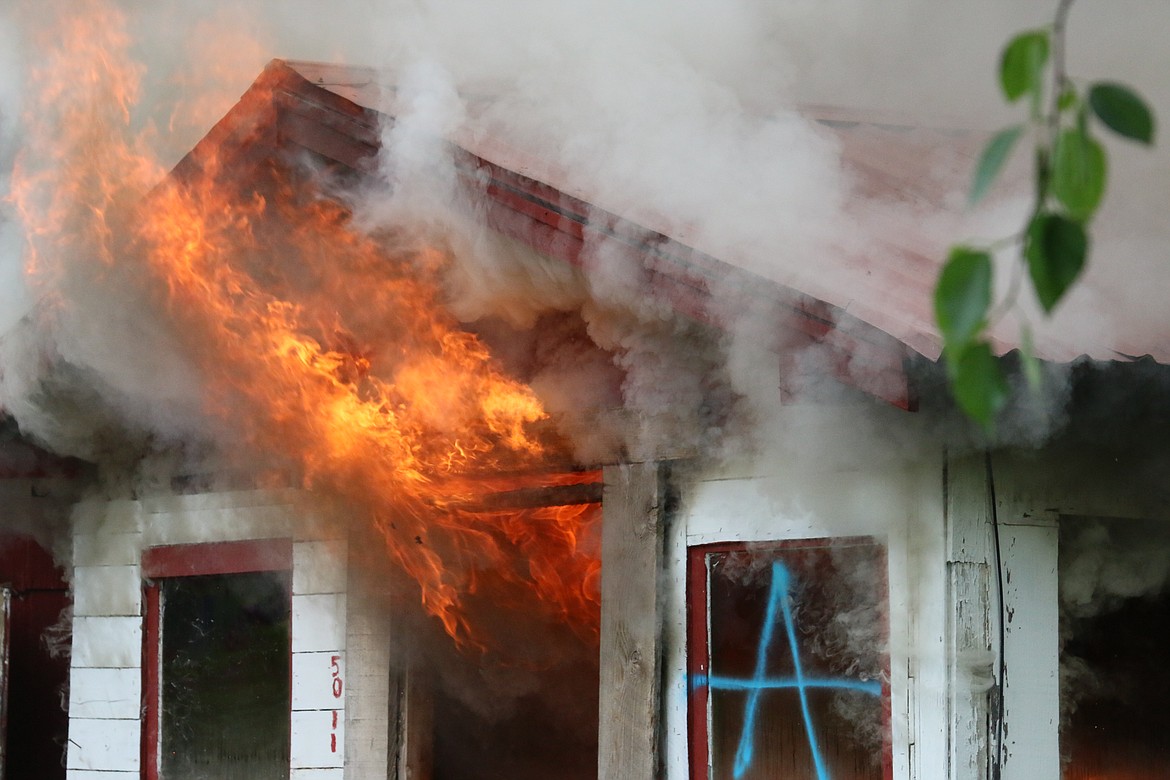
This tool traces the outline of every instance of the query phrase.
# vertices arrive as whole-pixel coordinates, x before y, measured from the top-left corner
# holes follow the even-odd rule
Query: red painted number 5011
[[[334,699],[342,699],[344,685],[342,681],[340,663],[341,655],[331,655],[331,662],[332,692]],[[336,753],[338,749],[337,742],[337,735],[336,731],[339,723],[339,712],[335,708],[332,712],[332,731],[330,735],[331,752]]]

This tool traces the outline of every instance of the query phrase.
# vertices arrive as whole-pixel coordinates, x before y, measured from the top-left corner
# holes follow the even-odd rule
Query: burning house
[[[444,117],[427,91],[364,68],[275,60],[195,147],[170,170],[95,128],[123,122],[133,74],[107,73],[96,101],[49,89],[43,110],[79,135],[37,144],[13,181],[40,303],[3,341],[0,399],[20,430],[5,449],[41,466],[3,470],[14,508],[15,547],[0,547],[5,593],[6,777],[127,778],[774,778],[1156,778],[1170,770],[1161,700],[1170,678],[1158,663],[1170,626],[1165,347],[1111,335],[1057,334],[1037,342],[1050,382],[1065,388],[1055,404],[1021,393],[990,444],[950,408],[929,308],[936,267],[915,229],[978,149],[978,138],[822,108],[791,115],[777,136],[834,150],[859,202],[895,199],[909,212],[830,207],[846,225],[885,224],[877,234],[793,247],[809,259],[778,274],[762,271],[789,221],[761,226],[754,205],[711,227],[646,204],[619,189],[598,188],[494,129],[491,96],[464,98],[471,122]],[[16,643],[52,625],[69,639],[67,680],[27,683]],[[58,771],[50,738],[28,759],[22,734],[61,695]],[[53,590],[33,629],[20,629],[22,599]],[[750,181],[730,186],[751,201]]]

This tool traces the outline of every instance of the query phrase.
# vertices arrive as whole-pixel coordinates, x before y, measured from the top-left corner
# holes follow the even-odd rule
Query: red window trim
[[[709,690],[707,686],[691,686],[689,681],[706,676],[709,670],[708,613],[708,590],[706,556],[711,553],[734,552],[752,550],[786,550],[832,546],[869,546],[878,549],[882,562],[886,562],[886,545],[883,540],[873,537],[833,537],[827,538],[773,540],[765,542],[720,542],[687,547],[686,590],[688,710],[687,715],[688,729],[689,777],[693,780],[709,780],[709,734],[708,730]],[[888,650],[884,658],[885,673],[882,685],[882,712],[885,736],[883,746],[882,767],[885,780],[893,780],[890,674],[890,660]],[[889,601],[888,575],[880,584],[887,605]],[[888,622],[884,631],[888,639]]]
[[[292,540],[288,538],[173,545],[151,547],[143,551],[142,572],[145,578],[215,575],[253,572],[290,570],[292,566]]]
[[[158,579],[177,577],[232,574],[269,571],[290,571],[292,567],[292,540],[288,538],[157,546],[143,550],[141,569],[144,580],[144,623],[142,657],[142,706],[143,716],[140,776],[145,780],[159,780],[160,766],[159,743],[160,736],[161,594]],[[291,646],[289,658],[291,675]]]
[[[158,582],[148,582],[144,589],[144,605],[145,609],[142,656],[142,706],[143,718],[141,752],[141,775],[144,780],[159,780],[160,683],[161,648],[160,639],[160,590]]]

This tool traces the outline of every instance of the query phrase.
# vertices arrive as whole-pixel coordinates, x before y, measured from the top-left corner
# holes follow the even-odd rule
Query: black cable
[[[1002,772],[1004,741],[1004,687],[1006,675],[1005,650],[1006,646],[1006,622],[1004,578],[1001,551],[1001,542],[994,477],[990,450],[985,452],[985,469],[990,502],[990,517],[992,530],[998,613],[998,652],[996,682],[996,699],[993,717],[993,725],[995,742],[992,769],[993,780],[999,780]]]

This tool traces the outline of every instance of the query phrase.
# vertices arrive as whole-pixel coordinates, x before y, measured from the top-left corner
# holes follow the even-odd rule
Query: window
[[[1165,661],[1170,642],[1170,528],[1162,521],[1073,517],[1064,516],[1059,525],[1061,753],[1063,780],[1153,780],[1170,776],[1170,714],[1165,705],[1170,696],[1170,672]]]
[[[884,547],[869,539],[789,541],[764,544],[715,544],[690,548],[688,571],[688,671],[690,683],[689,730],[692,779],[709,780],[793,777],[841,780],[888,778],[892,775],[889,732],[886,571]]]
[[[149,579],[146,588],[147,621],[144,672],[146,712],[144,735],[144,776],[150,780],[193,780],[210,777],[226,780],[285,780],[289,777],[291,605],[291,544],[286,540],[151,548],[144,556],[143,569]]]

